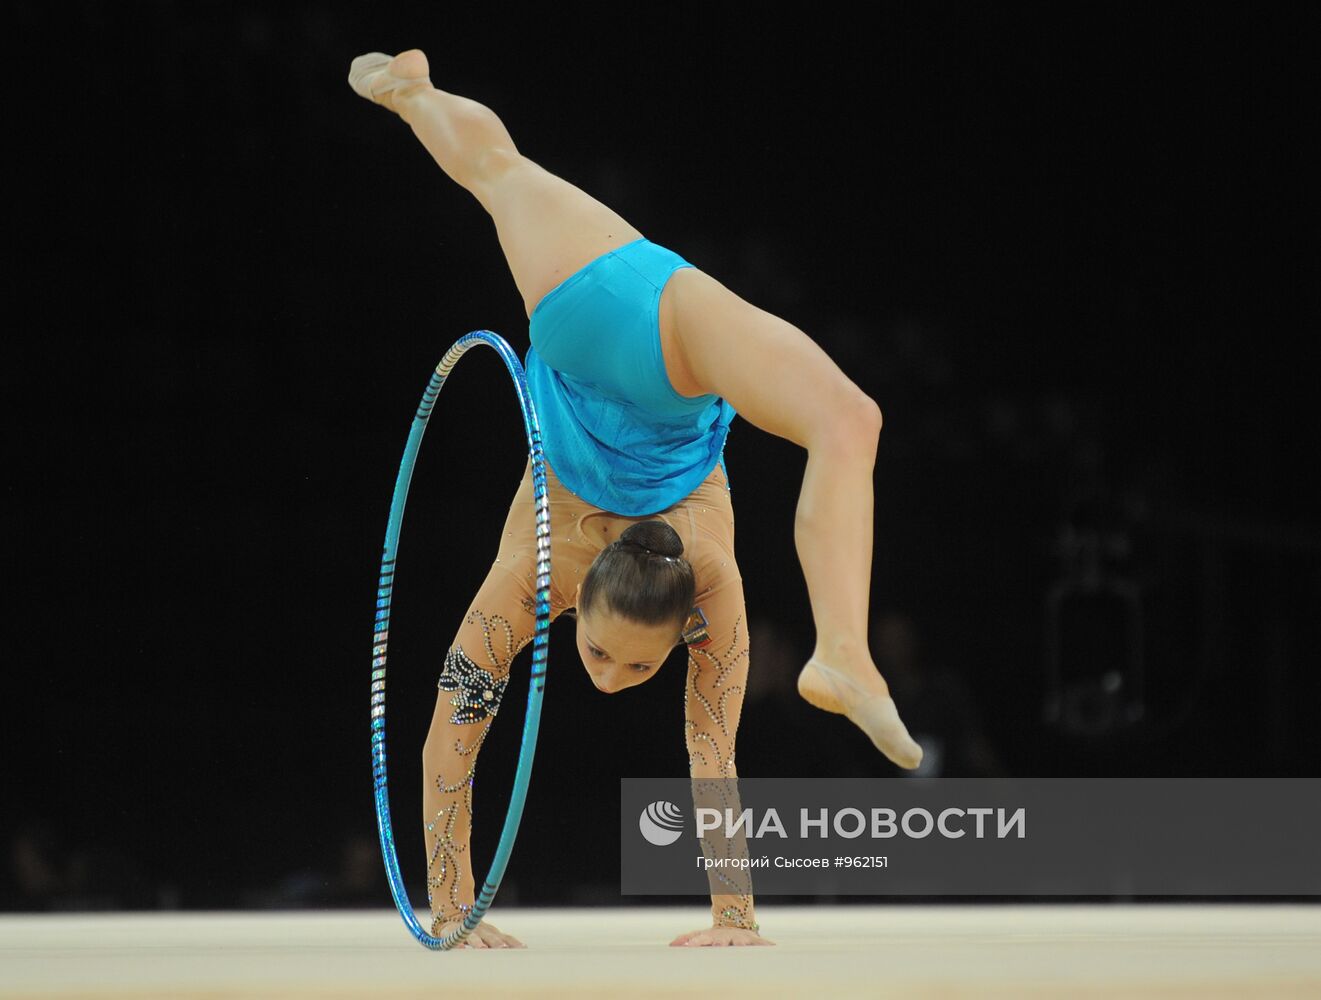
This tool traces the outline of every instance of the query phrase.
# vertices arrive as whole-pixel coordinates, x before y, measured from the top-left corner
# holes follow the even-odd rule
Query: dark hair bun
[[[695,569],[683,556],[684,546],[677,532],[662,520],[653,519],[630,524],[622,534],[599,552],[584,575],[578,611],[579,615],[592,615],[599,606],[627,621],[641,625],[673,627],[677,639],[691,612],[696,591]]]
[[[676,531],[662,520],[649,520],[633,524],[621,534],[619,544],[670,557],[681,557],[684,551],[682,540]]]

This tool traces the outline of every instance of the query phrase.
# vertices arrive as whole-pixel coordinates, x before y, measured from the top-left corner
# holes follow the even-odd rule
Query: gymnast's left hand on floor
[[[773,945],[777,943],[761,936],[756,932],[749,929],[723,926],[712,926],[681,934],[670,942],[670,946],[730,946]]]

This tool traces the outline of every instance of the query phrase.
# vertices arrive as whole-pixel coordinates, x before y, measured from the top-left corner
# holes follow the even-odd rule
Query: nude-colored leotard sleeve
[[[749,644],[742,581],[732,553],[726,553],[703,575],[708,586],[698,593],[695,608],[684,631],[688,657],[684,702],[684,730],[695,803],[740,813],[734,747],[746,689],[749,666]],[[708,873],[712,896],[712,918],[714,926],[754,927],[755,914],[748,870],[711,868]],[[747,847],[742,831],[729,839],[717,830],[707,834],[702,847],[707,857],[747,858]]]
[[[435,710],[423,753],[423,804],[427,860],[427,895],[433,919],[432,934],[446,920],[461,920],[473,906],[475,889],[469,846],[472,827],[474,778],[478,753],[496,715],[508,681],[512,660],[535,635],[535,609],[527,606],[528,591],[515,576],[493,566],[471,604],[448,651],[439,679]]]

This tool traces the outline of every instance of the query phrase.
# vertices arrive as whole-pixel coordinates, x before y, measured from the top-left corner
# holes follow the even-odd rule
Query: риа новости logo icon
[[[658,846],[666,846],[676,841],[682,833],[682,811],[671,802],[661,800],[651,803],[641,813],[639,819],[639,829],[649,843]]]

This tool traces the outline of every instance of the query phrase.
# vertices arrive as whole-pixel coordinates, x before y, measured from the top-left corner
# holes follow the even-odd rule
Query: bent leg
[[[686,366],[706,391],[720,393],[754,426],[806,448],[808,455],[794,521],[794,541],[807,586],[817,636],[813,655],[800,673],[798,691],[805,700],[822,710],[848,715],[888,758],[906,769],[918,767],[922,752],[901,723],[885,682],[870,655],[867,639],[874,526],[874,471],[882,417],[879,409],[801,329],[745,300],[712,277],[694,268],[677,271],[666,292],[673,291],[671,320],[677,330]]]
[[[642,233],[600,201],[521,154],[503,121],[489,108],[472,99],[449,93],[428,84],[397,91],[391,103],[442,169],[452,179],[473,194],[494,220],[499,240],[529,316],[547,292],[596,257],[642,237]],[[417,49],[401,55],[390,66],[401,73],[425,75],[429,69]]]

